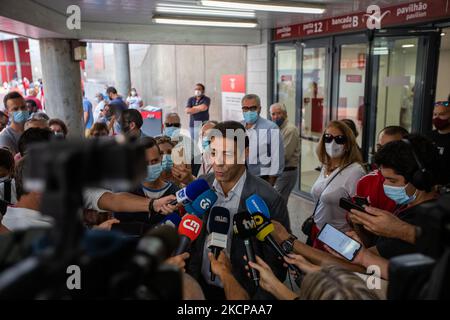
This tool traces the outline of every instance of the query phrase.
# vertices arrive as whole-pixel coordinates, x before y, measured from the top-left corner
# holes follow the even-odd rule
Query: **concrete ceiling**
[[[273,28],[297,23],[355,12],[365,11],[369,4],[377,4],[383,7],[409,1],[397,1],[377,0],[336,1],[304,0],[313,3],[326,4],[326,12],[322,15],[256,12],[256,17],[259,24],[258,29],[249,29],[198,27],[189,27],[158,25],[153,24],[151,20],[157,3],[165,3],[187,5],[198,5],[198,0],[30,0],[1,0],[0,13],[0,31],[36,38],[56,37],[103,41],[122,41],[146,43],[235,44],[255,44],[261,42],[261,34],[260,30]],[[68,30],[66,26],[66,13],[67,7],[76,4],[81,8],[81,30]]]

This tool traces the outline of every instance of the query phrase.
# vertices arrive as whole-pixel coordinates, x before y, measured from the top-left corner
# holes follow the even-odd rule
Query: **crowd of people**
[[[208,212],[198,216],[204,224],[189,248],[165,261],[183,272],[185,298],[242,300],[253,299],[353,299],[376,300],[386,298],[386,294],[368,287],[365,280],[369,266],[379,266],[379,279],[389,282],[389,264],[391,258],[417,252],[418,212],[421,206],[436,202],[440,196],[439,190],[450,183],[450,112],[449,101],[436,102],[434,109],[433,122],[435,129],[427,135],[411,133],[399,126],[388,126],[378,133],[377,149],[371,164],[364,163],[362,153],[356,141],[357,130],[351,120],[333,121],[328,123],[318,143],[317,156],[320,173],[311,190],[315,207],[301,228],[308,239],[305,244],[294,236],[291,227],[287,203],[298,179],[301,148],[299,129],[289,121],[286,108],[281,102],[270,106],[269,119],[262,117],[260,97],[248,93],[242,100],[242,121],[216,121],[209,118],[210,99],[205,94],[205,85],[196,84],[193,97],[188,100],[185,111],[191,118],[185,134],[178,113],[165,114],[163,133],[149,138],[142,132],[143,120],[140,111],[143,103],[135,88],[131,88],[127,98],[123,99],[114,87],[108,87],[105,94],[98,93],[96,108],[84,97],[83,104],[86,139],[106,139],[110,136],[122,135],[131,143],[139,143],[144,147],[147,166],[145,177],[134,190],[84,189],[84,227],[106,230],[126,230],[120,225],[137,226],[125,233],[142,234],[166,221],[172,214],[182,218],[186,212],[196,214],[184,204],[175,204],[180,190],[201,179],[206,181],[217,198]],[[0,234],[8,234],[18,230],[53,227],[53,219],[39,212],[43,194],[24,189],[24,171],[28,163],[27,151],[32,144],[70,137],[69,126],[60,119],[50,119],[32,95],[25,97],[16,91],[4,96],[5,112],[0,113],[0,202],[1,215]],[[248,201],[256,194],[266,206],[257,211],[266,216],[267,228],[257,234],[257,238],[244,239],[239,236],[233,223],[241,214],[250,212]],[[319,234],[329,224],[361,245],[352,260],[347,259],[320,240]],[[212,253],[210,243],[212,210],[223,207],[228,212],[224,246],[218,255]],[[342,198],[365,200],[362,209],[346,210],[339,205]],[[298,290],[285,284],[291,275],[302,284]],[[250,257],[246,247],[250,241],[255,257]],[[256,271],[260,280],[256,282],[249,275]],[[261,223],[254,219],[257,229]],[[282,254],[273,248],[282,248]]]

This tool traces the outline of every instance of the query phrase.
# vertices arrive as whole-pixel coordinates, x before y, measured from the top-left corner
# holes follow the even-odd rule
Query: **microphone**
[[[287,256],[283,250],[279,245],[273,238],[270,233],[274,231],[274,227],[270,220],[264,214],[260,213],[253,213],[252,217],[256,225],[256,238],[260,241],[266,242],[270,244],[273,249],[275,250],[279,257],[283,258],[283,257]],[[302,274],[301,270],[297,267],[291,264],[287,264],[291,270],[296,272],[299,277]]]
[[[244,211],[236,214],[233,218],[233,228],[234,234],[243,240],[246,252],[247,260],[247,265],[250,261],[255,263],[256,261],[254,250],[252,243],[250,238],[256,235],[256,226],[255,222],[252,217],[248,212]],[[254,282],[256,286],[259,286],[259,275],[258,271],[250,267],[249,268],[251,277]]]
[[[111,281],[111,285],[113,293],[119,296],[125,292],[132,293],[139,284],[141,280],[147,278],[154,273],[161,263],[166,260],[177,246],[179,239],[177,232],[171,227],[167,226],[164,226],[159,228],[150,230],[137,244],[136,248],[136,252],[132,258],[131,262],[126,271],[112,277]]]
[[[174,200],[169,204],[174,205],[180,204],[184,205],[189,203],[195,200],[197,197],[210,188],[206,180],[202,179],[197,179],[189,184],[185,187],[176,192],[176,200]]]
[[[180,236],[180,241],[176,250],[175,251],[174,256],[179,255],[187,251],[191,243],[191,242],[195,241],[201,232],[202,228],[202,220],[195,216],[196,215],[186,214],[182,219],[180,224],[178,228],[178,232]]]
[[[211,250],[217,260],[221,250],[227,248],[228,232],[230,224],[230,214],[227,208],[220,207],[213,207],[210,214],[207,228],[209,233],[207,240],[207,247]],[[215,274],[211,272],[211,281],[215,281]]]
[[[163,225],[169,226],[173,228],[178,229],[179,224],[180,226],[181,219],[180,215],[177,213],[175,212],[165,217],[162,221],[158,226],[158,227],[165,226]]]
[[[187,204],[185,207],[186,211],[190,214],[193,214],[200,218],[215,204],[218,198],[216,193],[212,190],[208,189],[199,196],[191,203]]]
[[[270,219],[270,212],[264,200],[258,195],[254,194],[245,200],[247,211],[251,214],[258,213],[262,213],[266,218]]]

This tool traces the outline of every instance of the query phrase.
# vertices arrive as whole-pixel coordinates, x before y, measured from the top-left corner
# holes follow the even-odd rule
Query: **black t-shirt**
[[[416,253],[418,252],[417,246],[406,242],[399,239],[393,238],[379,237],[376,243],[376,247],[381,257],[388,259],[401,255]],[[416,226],[420,223],[418,223],[422,204],[407,208],[400,212],[396,215],[403,221]],[[437,200],[432,200],[424,203],[428,204],[436,201]]]
[[[440,163],[439,164],[440,171],[439,172],[439,178],[438,184],[445,185],[450,184],[450,165],[449,167],[450,161],[450,133],[444,134],[440,134],[437,130],[433,130],[428,136],[434,143],[438,150]]]

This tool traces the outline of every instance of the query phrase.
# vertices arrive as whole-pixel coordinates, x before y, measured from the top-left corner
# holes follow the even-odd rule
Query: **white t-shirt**
[[[99,208],[98,206],[98,202],[102,195],[108,192],[111,193],[111,191],[106,189],[98,188],[88,188],[83,191],[83,196],[84,208],[94,210],[100,212],[106,212],[106,211]]]
[[[142,101],[141,97],[137,96],[128,96],[126,100],[129,104],[129,108],[132,109],[139,109],[140,107],[140,102]]]
[[[8,207],[6,212],[2,220],[2,224],[9,230],[14,231],[40,227],[51,227],[53,223],[53,218],[51,217],[42,215],[39,211],[36,211],[31,209],[15,207]]]
[[[329,180],[339,172],[340,168],[338,168],[327,177],[325,177],[325,168],[322,168],[320,175],[314,184],[311,191],[315,202],[316,203],[320,195],[320,201],[318,205],[314,216],[314,220],[318,228],[320,229],[327,223],[344,232],[349,231],[350,228],[346,220],[346,211],[339,207],[339,201],[341,197],[347,197],[355,195],[357,183],[366,173],[362,166],[357,163],[353,163],[342,171],[332,181],[326,188],[326,186]]]

